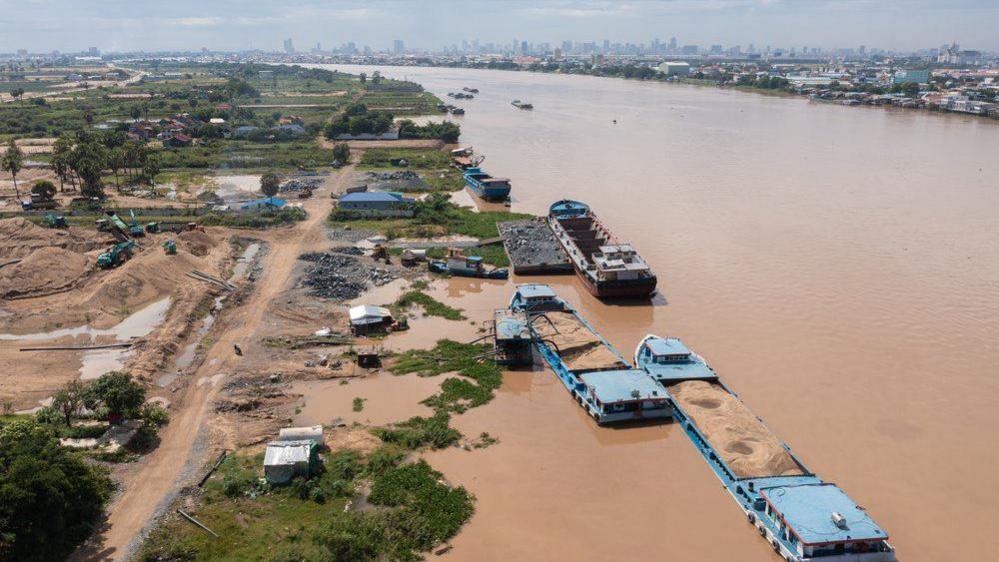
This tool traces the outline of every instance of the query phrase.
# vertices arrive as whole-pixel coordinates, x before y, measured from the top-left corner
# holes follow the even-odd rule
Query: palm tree
[[[0,163],[2,169],[11,173],[13,180],[16,197],[20,199],[16,178],[17,175],[23,167],[24,159],[24,155],[13,139],[11,139]]]

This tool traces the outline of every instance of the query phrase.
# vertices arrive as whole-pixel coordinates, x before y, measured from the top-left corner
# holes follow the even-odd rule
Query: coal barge
[[[581,202],[565,199],[551,205],[547,221],[551,229],[572,263],[576,272],[590,293],[599,298],[649,298],[656,289],[657,278],[646,262],[630,244],[618,242],[616,238],[597,218],[588,205]]]

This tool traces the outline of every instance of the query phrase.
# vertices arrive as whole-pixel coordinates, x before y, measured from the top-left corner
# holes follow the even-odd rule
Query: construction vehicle
[[[190,231],[196,231],[205,232],[205,228],[201,225],[195,222],[190,222],[188,223],[187,224],[187,230]]]
[[[162,244],[166,254],[171,255],[177,255],[177,248],[176,243],[171,239],[169,239]]]
[[[68,226],[66,220],[64,216],[53,213],[47,213],[42,219],[42,224],[49,228],[65,228]]]
[[[135,242],[131,240],[126,241],[118,243],[111,247],[105,252],[100,254],[97,259],[97,265],[103,269],[111,269],[119,266],[132,257],[132,250],[135,246]]]
[[[140,223],[136,219],[134,211],[130,211],[131,218],[131,222],[129,226],[129,235],[134,238],[135,237],[145,237],[145,231]]]
[[[112,211],[106,211],[106,219],[101,219],[97,221],[98,230],[105,230],[111,233],[120,244],[131,239],[129,226],[123,221]]]
[[[148,222],[145,227],[145,231],[148,233],[156,233],[160,232],[160,227],[159,223],[155,222]]]
[[[53,209],[58,207],[58,203],[55,199],[46,197],[42,194],[35,193],[31,193],[30,200],[21,200],[22,209],[26,211],[33,210]]]

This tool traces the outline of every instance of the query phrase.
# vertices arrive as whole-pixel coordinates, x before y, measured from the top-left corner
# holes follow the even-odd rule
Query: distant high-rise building
[[[295,49],[293,45],[293,42],[291,38],[284,39],[283,45],[284,51],[288,54],[295,54]]]
[[[562,50],[563,54],[568,54],[572,51],[573,47],[573,45],[572,41],[566,40],[565,39],[562,43]]]
[[[88,55],[93,56],[101,56],[101,50],[96,47],[90,47],[88,50]]]
[[[723,46],[721,45],[712,45],[710,48],[710,54],[713,55],[719,55],[723,54]]]
[[[602,48],[602,52],[606,54],[610,52],[610,42],[607,38],[603,40]]]
[[[530,50],[529,45],[527,41],[521,41],[520,46],[520,51],[518,51],[522,54],[527,54]]]
[[[676,37],[675,36],[670,38],[668,48],[671,51],[676,51],[678,45]]]
[[[697,55],[699,50],[698,45],[684,45],[681,49],[681,53],[684,55]]]
[[[26,57],[28,53],[28,50],[26,49],[18,49],[17,51],[17,55],[20,57]]]
[[[400,39],[393,40],[393,52],[396,54],[401,54],[405,52],[405,48],[404,41]]]

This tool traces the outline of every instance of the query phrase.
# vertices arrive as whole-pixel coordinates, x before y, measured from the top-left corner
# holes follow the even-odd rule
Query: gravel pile
[[[327,236],[331,241],[356,243],[369,238],[376,234],[372,231],[360,230],[332,229],[327,231]]]
[[[510,258],[515,265],[529,266],[548,265],[568,265],[569,261],[560,245],[543,219],[529,219],[531,220],[502,222],[497,225]]]
[[[343,246],[345,247],[340,247],[329,250],[333,253],[345,255],[358,256],[364,255],[364,249],[354,246]]]
[[[285,193],[288,192],[297,192],[305,190],[316,190],[321,186],[324,180],[322,177],[296,177],[288,180],[280,185],[279,192]]]
[[[365,182],[370,189],[386,191],[420,191],[429,189],[429,184],[420,177],[417,173],[407,170],[402,171],[380,172],[367,172]]]
[[[352,256],[339,253],[320,253],[314,252],[301,255],[300,259],[314,264],[307,268],[303,284],[311,289],[310,293],[314,296],[339,300],[350,300],[356,298],[366,291],[370,284],[377,286],[390,282],[398,277],[394,272],[369,265]]]

